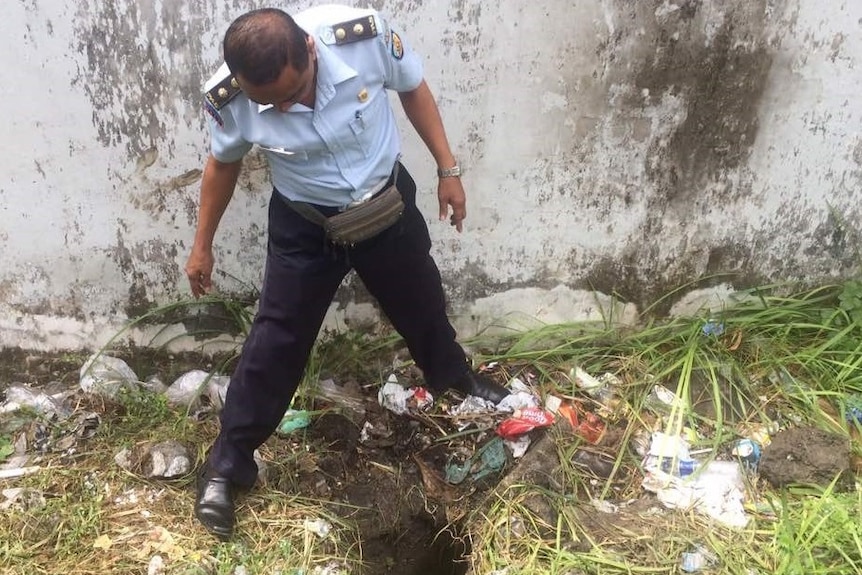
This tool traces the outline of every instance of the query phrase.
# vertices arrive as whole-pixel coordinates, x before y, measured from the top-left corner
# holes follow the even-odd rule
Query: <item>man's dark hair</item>
[[[308,67],[308,51],[306,43],[307,34],[298,26],[291,16],[279,9],[267,8],[250,11],[238,18],[229,26],[223,42],[224,60],[233,74],[240,75],[247,81],[255,85],[263,85],[276,81],[287,64],[298,72],[302,72]]]

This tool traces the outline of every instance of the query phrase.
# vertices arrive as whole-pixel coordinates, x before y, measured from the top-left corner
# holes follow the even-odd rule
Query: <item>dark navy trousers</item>
[[[398,185],[407,207],[400,221],[377,236],[348,249],[327,244],[322,227],[305,219],[287,205],[275,190],[269,204],[269,236],[265,273],[258,311],[230,384],[221,416],[221,429],[209,455],[208,468],[242,486],[250,486],[256,481],[257,467],[253,460],[253,451],[273,433],[280,422],[303,376],[307,361],[327,310],[341,282],[350,269],[354,269],[405,342],[417,366],[422,370],[428,387],[439,390],[445,389],[467,369],[466,358],[446,314],[444,294],[438,269],[429,252],[431,243],[425,220],[415,205],[416,185],[403,165],[398,171]],[[320,207],[325,216],[332,215],[337,209]]]

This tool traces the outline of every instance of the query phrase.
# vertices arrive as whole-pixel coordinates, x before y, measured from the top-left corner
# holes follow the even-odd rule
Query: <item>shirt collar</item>
[[[323,108],[335,95],[335,86],[358,75],[355,69],[349,66],[326,45],[322,41],[315,42],[318,67],[315,104],[317,108]],[[300,104],[294,104],[287,112],[304,111],[308,108]],[[260,113],[274,107],[272,104],[266,105],[258,104],[258,112]]]

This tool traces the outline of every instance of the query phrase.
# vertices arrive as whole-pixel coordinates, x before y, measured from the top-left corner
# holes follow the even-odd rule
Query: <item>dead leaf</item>
[[[105,534],[101,535],[94,541],[93,546],[96,549],[108,550],[113,546],[113,542],[109,536]]]
[[[730,351],[736,351],[740,347],[742,340],[743,335],[742,334],[742,330],[736,329],[730,339],[729,345],[726,347]]]

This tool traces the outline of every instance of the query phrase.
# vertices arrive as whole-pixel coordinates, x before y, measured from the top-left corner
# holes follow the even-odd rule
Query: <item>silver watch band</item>
[[[439,178],[452,177],[461,177],[461,167],[457,164],[449,168],[441,169],[437,169],[437,174]]]

